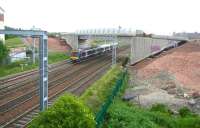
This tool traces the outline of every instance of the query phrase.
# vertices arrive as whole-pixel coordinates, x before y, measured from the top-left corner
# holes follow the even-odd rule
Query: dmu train
[[[113,43],[115,44],[108,44],[101,45],[95,48],[86,49],[72,50],[70,58],[71,60],[71,62],[81,62],[79,61],[84,60],[92,56],[103,54],[107,53],[111,51],[112,51],[113,47],[113,45],[115,45],[115,47],[117,47],[117,43]]]

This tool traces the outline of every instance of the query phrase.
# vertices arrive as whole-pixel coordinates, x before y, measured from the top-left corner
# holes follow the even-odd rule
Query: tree
[[[53,105],[54,106],[49,107],[46,111],[42,112],[29,124],[28,128],[95,128],[95,124],[96,124],[94,115],[93,114],[90,110],[84,103],[84,102],[77,97],[72,95],[73,94],[66,94],[57,99],[59,100],[57,100]]]
[[[3,60],[8,56],[9,52],[9,51],[5,45],[3,43],[1,39],[0,41],[0,62],[1,64]]]

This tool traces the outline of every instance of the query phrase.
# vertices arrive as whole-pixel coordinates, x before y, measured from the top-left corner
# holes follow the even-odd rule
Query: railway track
[[[88,85],[93,83],[94,81],[98,79],[97,75],[102,74],[110,67],[110,64],[107,64],[106,66],[102,68],[102,67],[97,70],[93,73],[92,74],[88,73],[85,75],[90,75],[90,77],[85,76],[81,78],[82,80],[79,84],[74,87],[67,87],[62,90],[49,98],[48,107],[51,106],[58,96],[62,95],[67,90],[72,93],[79,95],[86,89]],[[31,122],[33,118],[39,114],[39,105],[36,105],[27,111],[22,115],[11,121],[11,122],[4,126],[3,127],[13,128],[14,127],[25,127]],[[78,81],[74,81],[75,82],[74,84],[78,83],[76,82]]]
[[[37,78],[32,77],[32,79],[27,80],[29,81],[24,81],[20,83],[18,84],[20,85],[15,85],[18,87],[9,91],[5,90],[0,96],[0,108],[6,103],[4,102],[11,102],[11,100],[16,99],[17,99],[16,96],[18,96],[18,97],[22,95],[22,96],[30,92],[30,90],[38,88],[39,79]],[[61,68],[55,72],[51,72],[49,73],[49,77],[50,83],[49,81],[49,86],[51,86],[51,84],[58,83],[58,78],[62,79],[64,77],[65,80],[68,76],[70,76],[72,72],[78,71],[82,68],[85,67],[83,66],[91,63],[83,63],[80,65],[75,65],[62,68]],[[4,111],[3,107],[2,109],[0,109],[0,112]],[[62,82],[61,79],[60,82]],[[68,74],[65,73],[67,72]],[[65,76],[62,75],[64,74]],[[34,91],[33,93],[35,93]]]
[[[0,111],[1,115],[0,120],[0,127],[25,127],[31,120],[33,116],[38,114],[39,110],[38,108],[39,104],[39,99],[38,78],[37,73],[33,73],[29,79],[24,79],[22,76],[26,76],[25,74],[17,78],[20,82],[16,85],[4,92],[0,97]],[[100,56],[99,60],[95,60],[95,58],[89,60],[91,61],[81,63],[77,65],[63,66],[63,64],[56,66],[59,68],[51,68],[49,75],[49,105],[53,105],[52,104],[58,96],[67,91],[79,95],[94,81],[99,78],[100,74],[109,68],[111,62],[108,61],[112,60],[109,57],[103,58]],[[12,83],[12,78],[6,83]],[[7,89],[5,87],[4,89],[0,89],[0,91]],[[122,49],[118,51],[124,51]]]
[[[37,69],[29,71],[28,71],[14,75],[8,77],[2,78],[0,80],[1,85],[0,86],[0,91],[1,95],[3,92],[1,91],[6,91],[6,92],[10,90],[12,90],[18,87],[18,84],[28,80],[30,80],[30,78],[37,77],[38,77],[39,72],[38,71]],[[56,68],[60,68],[64,67],[65,68],[66,66],[70,66],[67,62],[67,60],[54,64],[50,65],[49,68],[49,72],[53,72],[54,71],[58,69]]]
[[[85,78],[89,77],[89,73],[90,75],[91,73],[96,71],[97,70],[96,67],[100,68],[105,67],[101,64],[103,64],[101,59],[102,62],[100,64],[100,60],[94,63],[90,63],[92,64],[86,66],[88,67],[84,69],[86,69],[91,68],[92,72],[87,73],[89,71],[84,71],[85,73],[82,73],[78,72],[78,71],[73,73],[74,79],[68,80],[67,81],[66,77],[64,81],[60,80],[56,80],[59,81],[61,82],[59,82],[55,85],[53,86],[52,84],[49,88],[49,95],[51,98],[51,95],[56,94],[55,90],[57,90],[59,93],[59,90],[63,90],[61,88],[61,84],[62,85],[63,88],[64,87],[69,84],[70,85],[70,83],[73,85],[72,83],[77,82],[79,82],[83,79],[79,79],[77,78],[82,78],[82,74],[84,77]],[[23,109],[19,109],[20,107],[21,106],[28,103],[30,100],[32,103],[33,99],[37,99],[37,103],[39,103],[39,96],[37,95],[38,93],[38,91],[32,90],[32,92],[27,94],[22,97],[15,99],[7,103],[2,106],[1,110],[4,110],[3,113],[13,113],[9,111],[11,111],[14,110],[15,112],[17,107],[19,111]],[[94,69],[90,66],[94,64],[98,65],[94,67],[96,69]],[[72,87],[72,86],[67,86],[68,91],[70,89],[74,89],[70,87]],[[7,108],[8,108],[11,107],[11,109],[7,110]],[[109,60],[105,61],[106,62],[111,59],[107,59]],[[65,83],[63,86],[62,84]],[[36,91],[37,93],[37,94],[35,93]],[[55,91],[50,91],[53,90]],[[110,62],[109,63],[110,65]],[[71,81],[73,82],[70,82]],[[13,106],[15,107],[12,107]]]
[[[5,102],[0,104],[0,113],[8,111],[11,109],[12,109],[18,105],[19,103],[24,102],[30,98],[34,95],[40,94],[39,93],[39,87],[35,85],[36,86],[32,85],[32,88],[27,89],[29,90],[24,90],[25,93],[24,93],[20,95],[18,95],[18,97],[14,97],[13,99],[9,100],[7,100],[9,99],[4,97],[5,101],[4,99]],[[86,66],[77,68],[76,66],[74,67],[73,67],[74,69],[72,70],[72,67],[70,71],[68,69],[67,74],[65,71],[54,77],[52,80],[50,78],[49,85],[49,89],[53,88],[55,86],[60,83],[63,83],[64,81],[69,79],[71,75],[76,74],[78,74],[86,69],[83,68],[89,68],[91,65],[96,63],[97,62],[93,63],[86,64]],[[37,81],[36,83],[32,82],[34,83],[32,84],[37,84]],[[15,92],[15,96],[17,96],[17,95]],[[76,68],[78,69],[75,69]]]

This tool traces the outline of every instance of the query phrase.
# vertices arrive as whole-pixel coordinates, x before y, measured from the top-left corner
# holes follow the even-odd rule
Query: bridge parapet
[[[80,35],[100,35],[109,36],[114,35],[112,36],[116,35],[114,36],[121,36],[119,35],[124,36],[135,36],[137,34],[142,34],[143,32],[142,30],[138,30],[134,31],[136,30],[133,31],[132,29],[116,29],[113,28],[109,29],[94,29],[80,30],[76,31],[75,34]]]

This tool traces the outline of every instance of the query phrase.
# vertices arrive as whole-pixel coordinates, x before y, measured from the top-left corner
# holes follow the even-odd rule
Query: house
[[[4,14],[5,12],[3,8],[1,6],[0,9],[0,29],[4,29]],[[4,40],[2,41],[5,42],[5,35],[4,34],[0,34],[0,40]]]
[[[27,58],[28,58],[26,54],[26,48],[24,47],[20,47],[22,48],[11,48],[10,51],[9,55],[11,60],[11,62],[13,62],[26,59]]]

